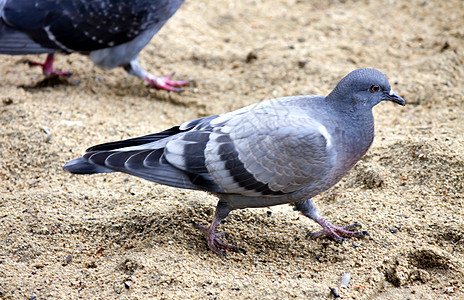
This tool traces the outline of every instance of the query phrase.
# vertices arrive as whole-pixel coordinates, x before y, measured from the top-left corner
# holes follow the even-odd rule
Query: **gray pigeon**
[[[152,86],[165,90],[179,91],[178,86],[187,85],[188,81],[175,81],[171,80],[172,75],[160,77],[156,77],[142,69],[138,61],[138,54],[182,4],[184,0],[129,0],[125,1],[115,0],[0,0],[0,54],[7,54],[18,55],[48,53],[45,63],[30,62],[30,64],[42,66],[43,72],[46,76],[53,75],[68,76],[72,73],[53,70],[54,53],[58,51],[66,53],[77,52],[88,55],[93,62],[101,67],[108,68],[123,67],[129,74],[137,76],[145,80]]]
[[[314,238],[326,235],[343,242],[343,237],[359,237],[368,233],[351,231],[357,224],[344,227],[334,226],[319,215],[311,198],[335,185],[356,163],[367,151],[374,139],[374,124],[372,107],[385,99],[405,106],[405,101],[391,90],[388,80],[382,73],[374,69],[358,69],[347,75],[328,96],[295,96],[268,100],[231,112],[189,121],[161,132],[136,138],[93,146],[81,157],[67,163],[63,168],[71,173],[86,174],[119,171],[162,184],[182,188],[209,191],[220,199],[212,222],[209,226],[193,225],[205,234],[209,247],[218,254],[223,254],[222,248],[240,251],[244,249],[226,244],[218,238],[217,227],[232,210],[241,208],[264,207],[292,202],[296,209],[322,226],[322,231],[311,234]]]

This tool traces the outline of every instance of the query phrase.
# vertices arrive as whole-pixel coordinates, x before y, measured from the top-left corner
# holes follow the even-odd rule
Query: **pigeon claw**
[[[171,80],[175,73],[171,74],[166,76],[156,77],[150,74],[145,77],[144,80],[147,81],[150,86],[160,89],[176,92],[181,92],[184,90],[178,87],[187,85],[191,82],[187,81],[179,81]]]
[[[209,247],[212,251],[221,256],[226,256],[226,252],[218,248],[222,248],[236,252],[240,252],[246,255],[247,251],[240,247],[230,245],[225,243],[221,241],[218,237],[223,236],[227,233],[223,232],[216,233],[217,226],[206,226],[200,225],[195,222],[191,222],[194,228],[201,231],[205,235]]]
[[[42,67],[42,71],[44,75],[48,77],[55,76],[59,76],[68,77],[72,75],[72,72],[61,71],[59,70],[55,70],[53,66],[54,60],[54,55],[52,54],[48,54],[46,59],[44,63],[41,63],[29,60],[25,61],[27,62],[29,66],[38,66]]]
[[[336,241],[342,243],[346,238],[357,237],[362,237],[370,234],[366,231],[352,231],[361,226],[358,222],[344,227],[339,227],[334,225],[322,218],[316,221],[323,227],[323,230],[318,232],[310,233],[306,236],[312,237],[310,238],[316,239],[320,237],[326,236],[330,237]]]

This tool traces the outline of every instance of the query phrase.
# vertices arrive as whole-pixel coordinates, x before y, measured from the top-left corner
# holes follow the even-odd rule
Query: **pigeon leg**
[[[188,85],[191,82],[187,81],[177,81],[171,80],[174,74],[174,73],[170,75],[157,77],[145,71],[140,65],[138,61],[138,57],[134,57],[128,64],[123,66],[126,71],[130,74],[141,78],[145,81],[151,86],[160,89],[177,92],[182,92],[183,90],[177,87]]]
[[[54,59],[54,55],[55,54],[52,53],[48,54],[46,59],[44,63],[41,63],[33,61],[28,61],[29,66],[41,66],[42,68],[43,74],[46,76],[54,76],[54,75],[67,77],[72,75],[72,73],[71,72],[67,72],[56,70],[53,67]]]
[[[357,237],[362,237],[368,235],[368,231],[351,231],[361,225],[357,223],[343,227],[339,227],[334,225],[322,218],[319,218],[315,221],[323,227],[323,230],[321,231],[308,234],[311,238],[315,239],[324,236],[330,236],[335,240],[339,242],[343,242],[344,238]]]
[[[246,250],[242,248],[226,244],[217,237],[225,235],[225,232],[217,233],[217,229],[221,221],[225,219],[232,209],[227,203],[219,201],[212,222],[209,226],[203,226],[193,222],[193,227],[203,232],[207,240],[208,245],[210,249],[214,252],[219,255],[226,255],[226,252],[218,249],[218,247],[246,254]]]
[[[313,238],[318,238],[324,236],[328,236],[339,242],[343,242],[345,238],[360,237],[368,235],[368,231],[352,231],[361,225],[357,223],[343,227],[339,227],[334,225],[327,221],[323,218],[318,215],[316,206],[314,204],[311,199],[295,203],[296,209],[306,216],[313,220],[322,226],[323,230],[315,233],[310,233],[309,236]]]
[[[177,87],[188,85],[190,81],[179,81],[171,80],[172,76],[173,78],[174,73],[166,76],[156,77],[150,74],[147,75],[144,79],[150,86],[170,91],[179,92],[183,91],[183,90]]]

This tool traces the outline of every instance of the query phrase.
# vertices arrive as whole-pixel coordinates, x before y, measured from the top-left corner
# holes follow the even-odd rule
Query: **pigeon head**
[[[336,87],[327,97],[327,101],[339,106],[351,107],[351,110],[356,107],[356,110],[372,109],[372,107],[384,100],[391,101],[404,106],[405,102],[403,98],[396,94],[392,91],[388,80],[384,74],[377,70],[365,68],[366,69],[358,69],[350,73],[341,80]]]

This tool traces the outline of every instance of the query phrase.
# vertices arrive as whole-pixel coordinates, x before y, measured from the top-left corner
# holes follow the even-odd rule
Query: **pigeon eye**
[[[381,88],[377,85],[372,85],[369,89],[369,90],[371,93],[375,93],[379,91],[380,89]]]

